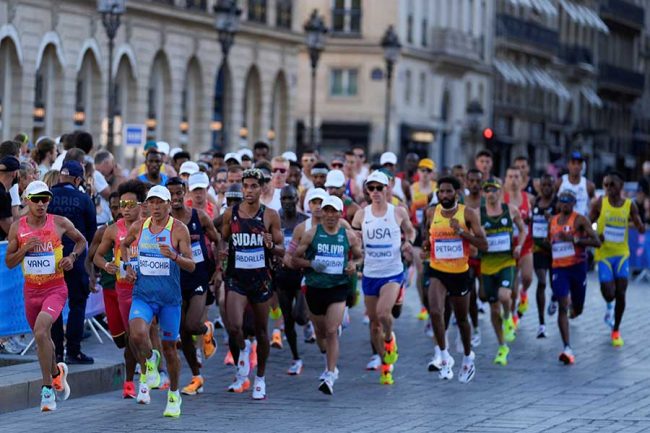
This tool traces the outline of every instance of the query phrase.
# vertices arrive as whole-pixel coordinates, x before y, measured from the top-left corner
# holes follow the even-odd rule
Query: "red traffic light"
[[[492,129],[490,128],[485,128],[483,131],[483,135],[484,139],[489,140],[493,139],[494,135],[494,133]]]

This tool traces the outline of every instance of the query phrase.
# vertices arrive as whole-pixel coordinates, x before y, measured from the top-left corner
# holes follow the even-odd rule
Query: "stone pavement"
[[[326,396],[317,391],[317,379],[324,365],[314,345],[299,344],[307,366],[300,377],[289,377],[285,373],[290,361],[288,346],[281,350],[272,350],[267,376],[268,400],[260,402],[251,401],[250,394],[236,395],[224,392],[234,372],[221,364],[225,352],[222,347],[204,370],[206,393],[196,396],[184,396],[182,418],[175,420],[162,418],[166,394],[153,391],[151,405],[143,406],[121,399],[119,391],[64,401],[56,412],[40,414],[36,408],[0,415],[0,432],[57,430],[68,431],[79,428],[86,432],[144,431],[199,431],[236,430],[274,432],[320,431],[389,432],[500,432],[505,431],[548,432],[633,432],[650,431],[650,370],[645,362],[650,356],[647,341],[648,283],[632,284],[628,292],[628,305],[622,328],[625,347],[617,350],[611,347],[608,330],[603,322],[604,306],[595,276],[590,274],[585,314],[571,323],[572,340],[577,360],[574,366],[562,366],[557,360],[561,345],[554,317],[546,320],[549,338],[540,341],[535,338],[537,323],[533,294],[530,309],[524,318],[507,367],[498,367],[491,364],[497,346],[487,316],[482,314],[483,343],[477,350],[477,373],[473,382],[465,386],[456,380],[443,382],[425,368],[432,353],[432,342],[423,335],[423,323],[415,320],[418,304],[414,290],[409,291],[404,311],[396,326],[400,356],[394,375],[396,384],[389,387],[378,384],[378,373],[363,370],[370,354],[366,326],[361,323],[362,308],[353,309],[351,326],[344,332],[341,345],[340,378],[336,383],[334,396]],[[106,345],[88,347],[88,353],[115,356],[117,352]],[[452,349],[457,365],[454,369],[456,375],[462,356]],[[184,367],[181,382],[187,383],[190,373]],[[452,348],[456,337],[456,329],[449,334]]]

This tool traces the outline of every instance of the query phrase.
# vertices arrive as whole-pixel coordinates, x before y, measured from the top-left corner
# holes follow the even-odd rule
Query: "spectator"
[[[13,185],[18,182],[18,172],[20,165],[19,160],[14,156],[5,156],[0,161],[0,241],[6,240],[9,229],[13,221],[12,206],[11,196],[9,191]]]
[[[84,168],[77,160],[72,159],[64,162],[60,173],[59,182],[51,189],[53,197],[48,209],[49,213],[63,216],[69,219],[78,230],[82,233],[86,240],[93,240],[96,229],[96,215],[95,206],[89,196],[78,190],[84,179]],[[63,273],[68,290],[68,296],[69,312],[65,335],[66,343],[66,351],[65,362],[69,364],[91,364],[95,361],[81,351],[81,345],[84,329],[86,303],[89,293],[89,280],[85,265],[86,259],[86,251],[75,261],[73,270]],[[64,337],[62,316],[60,316],[52,327],[52,338],[55,344],[55,351],[57,358],[57,362],[63,361],[64,349]],[[63,237],[64,256],[70,255],[75,245],[69,238]]]
[[[108,222],[112,219],[110,210],[109,199],[110,193],[117,189],[120,182],[119,178],[115,173],[115,162],[112,154],[105,150],[101,150],[95,155],[94,162],[93,182],[94,182],[95,193],[98,194],[98,202],[99,209],[97,217],[97,225],[102,225]]]
[[[56,147],[54,141],[48,138],[40,140],[32,152],[32,160],[38,165],[39,175],[39,179],[42,179],[46,172],[50,170],[56,158]]]
[[[254,152],[254,162],[256,163],[263,160],[269,161],[270,159],[269,155],[270,151],[270,148],[267,142],[259,141],[254,144],[253,150]]]

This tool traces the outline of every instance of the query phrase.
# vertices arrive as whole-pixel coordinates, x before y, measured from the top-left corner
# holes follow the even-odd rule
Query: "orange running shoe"
[[[282,349],[283,348],[282,337],[282,333],[279,329],[275,329],[272,334],[271,347],[278,349]]]
[[[69,397],[70,393],[70,388],[67,381],[68,369],[67,365],[62,362],[57,363],[58,374],[59,373],[56,377],[52,378],[52,386],[56,392],[61,393],[61,399],[66,401]]]
[[[512,314],[512,319],[514,326],[515,331],[518,327],[519,321],[519,316],[516,311],[515,313]]]
[[[235,364],[232,354],[229,349],[224,359],[224,365],[234,366]]]
[[[257,347],[257,343],[253,341],[250,347],[250,356],[249,361],[251,370],[255,368],[257,365],[257,353],[256,351]]]
[[[242,393],[250,389],[250,380],[247,378],[243,378],[236,377],[234,382],[228,387],[228,392],[241,393]]]
[[[624,341],[620,335],[620,331],[612,331],[611,335],[612,345],[615,347],[621,347],[624,345]]]
[[[396,338],[394,333],[392,333],[390,342],[384,342],[384,346],[385,350],[383,358],[383,363],[387,365],[391,365],[396,363],[398,359],[398,350],[396,342]]]
[[[125,381],[123,384],[123,390],[122,395],[123,399],[135,399],[137,395],[136,389],[133,381]]]
[[[204,321],[207,328],[207,332],[203,336],[203,353],[206,360],[210,358],[215,354],[217,349],[217,345],[216,341],[214,337],[214,324],[210,321]]]
[[[422,321],[430,319],[429,318],[429,314],[426,308],[423,306],[420,311],[417,315],[417,319]]]

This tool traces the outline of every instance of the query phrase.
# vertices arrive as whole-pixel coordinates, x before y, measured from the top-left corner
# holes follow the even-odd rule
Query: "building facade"
[[[129,0],[115,42],[112,74],[115,84],[116,125],[115,130],[116,154],[122,158],[132,155],[134,150],[121,147],[121,125],[126,123],[147,124],[150,138],[167,141],[173,146],[181,145],[193,152],[219,148],[229,150],[259,140],[270,141],[277,151],[293,148],[299,47],[303,43],[301,26],[295,18],[294,2],[282,0],[249,0],[241,2],[241,24],[224,70],[221,66],[222,54],[214,25],[213,0]],[[108,40],[94,0],[0,0],[0,138],[6,139],[23,130],[35,138],[42,135],[55,136],[76,129],[87,129],[103,143],[106,133],[108,54]]]
[[[357,145],[365,147],[369,153],[376,155],[388,149],[402,156],[408,152],[431,155],[442,165],[465,162],[473,152],[481,128],[491,116],[491,70],[489,63],[491,52],[493,0],[383,0],[379,8],[374,0],[306,0],[298,3],[299,15],[304,22],[315,8],[323,15],[330,32],[317,69],[316,123],[321,151],[327,155]],[[309,145],[309,136],[303,132],[309,127],[310,64],[307,50],[303,49],[300,54],[298,105],[296,117],[298,145]],[[396,64],[393,76],[389,125],[384,121],[387,86],[384,54],[379,42],[389,25],[393,25],[402,45],[401,55]],[[479,105],[483,114],[470,123],[467,112],[471,102]],[[383,138],[387,126],[389,141],[386,148]]]

